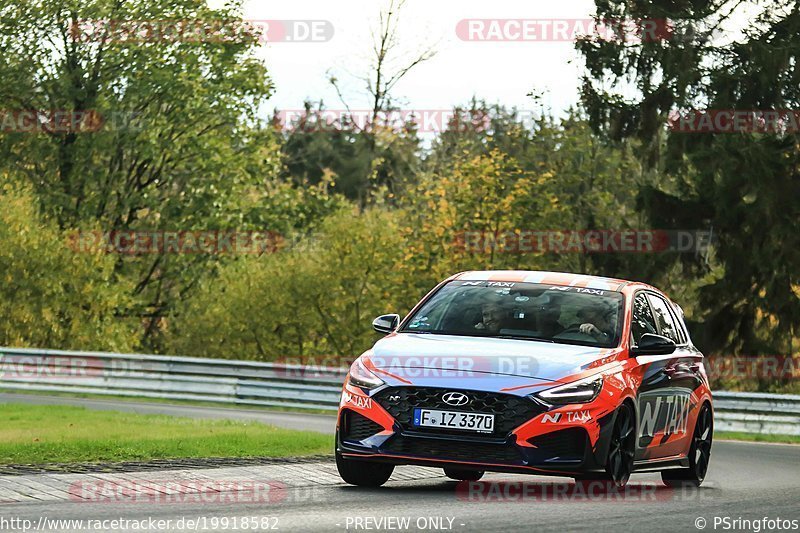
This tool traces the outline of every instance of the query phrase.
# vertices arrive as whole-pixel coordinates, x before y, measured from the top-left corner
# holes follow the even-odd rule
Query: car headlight
[[[557,404],[559,405],[581,403],[588,403],[594,400],[598,395],[603,385],[603,375],[598,376],[592,376],[580,380],[556,387],[540,392],[537,396],[541,399],[550,404]]]
[[[368,369],[366,367],[360,358],[357,358],[351,366],[349,373],[349,383],[354,386],[360,387],[366,389],[374,389],[384,384],[384,381]]]

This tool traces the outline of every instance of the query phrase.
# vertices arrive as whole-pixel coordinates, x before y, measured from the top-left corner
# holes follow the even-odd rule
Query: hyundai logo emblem
[[[442,400],[449,405],[454,406],[461,406],[467,404],[470,400],[465,394],[457,392],[448,392],[442,395]]]

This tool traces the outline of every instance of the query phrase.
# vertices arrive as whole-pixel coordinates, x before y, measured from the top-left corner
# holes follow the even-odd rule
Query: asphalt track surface
[[[87,504],[68,501],[30,501],[0,504],[0,530],[14,530],[1,520],[15,518],[36,521],[42,516],[61,519],[124,518],[131,520],[170,519],[176,524],[182,519],[206,519],[197,530],[253,531],[253,527],[232,527],[234,516],[266,519],[257,530],[304,531],[580,531],[800,531],[800,446],[720,441],[714,443],[710,471],[701,489],[674,491],[660,485],[658,474],[639,474],[632,477],[633,490],[624,496],[579,490],[566,479],[491,473],[471,489],[432,473],[412,479],[392,479],[381,489],[361,489],[332,481],[315,484],[308,498],[289,498],[277,503],[208,503],[201,506],[192,503],[144,504],[119,503]],[[87,407],[142,412],[157,412],[181,415],[256,419],[283,426],[328,431],[332,423],[330,416],[246,411],[188,406],[0,394],[0,402],[14,401],[87,405]],[[554,496],[551,483],[565,483],[569,488]]]

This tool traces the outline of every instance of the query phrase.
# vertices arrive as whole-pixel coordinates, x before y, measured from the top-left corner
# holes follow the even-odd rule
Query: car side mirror
[[[397,314],[385,314],[387,315],[382,315],[374,319],[372,323],[373,328],[378,332],[386,334],[393,332],[399,324],[400,320],[400,316]]]
[[[665,355],[673,353],[676,349],[676,344],[673,340],[663,336],[649,333],[644,333],[637,346],[631,348],[631,355]]]

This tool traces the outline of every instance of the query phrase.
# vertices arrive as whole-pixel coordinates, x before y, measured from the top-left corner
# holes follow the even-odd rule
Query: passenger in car
[[[562,307],[561,298],[557,295],[549,295],[545,304],[541,306],[537,313],[538,327],[540,334],[545,337],[551,338],[564,330],[564,326],[560,322]]]

